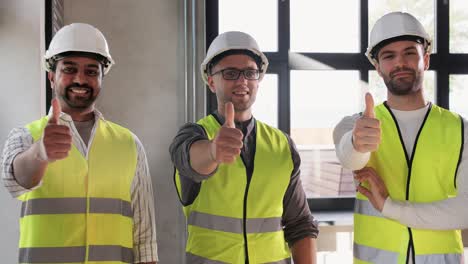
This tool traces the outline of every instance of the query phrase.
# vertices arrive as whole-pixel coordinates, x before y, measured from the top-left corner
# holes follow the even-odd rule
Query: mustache
[[[87,91],[92,91],[93,89],[92,87],[87,84],[83,84],[73,83],[65,87],[65,91],[66,89],[67,91],[73,88],[83,88],[89,90]]]
[[[415,74],[415,70],[412,69],[407,67],[400,67],[390,72],[389,76],[392,78],[397,74],[403,72],[411,72],[414,76]]]

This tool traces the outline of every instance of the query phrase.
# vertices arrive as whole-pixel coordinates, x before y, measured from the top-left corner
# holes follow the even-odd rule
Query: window
[[[468,2],[463,0],[451,0],[450,3],[450,8],[449,12],[450,20],[449,28],[450,44],[450,53],[468,53]]]
[[[55,34],[60,28],[64,26],[64,5],[63,0],[46,0],[45,3],[45,45],[47,49],[52,39]],[[50,107],[52,96],[53,96],[51,86],[49,81],[46,81],[46,113]],[[46,74],[46,80],[47,78],[47,72]]]
[[[359,52],[359,24],[354,22],[358,20],[359,14],[359,0],[349,0],[345,1],[339,0],[331,0],[327,1],[317,0],[295,0],[290,2],[291,44],[291,51],[296,52],[323,52],[327,53],[338,52]],[[335,7],[340,5],[340,9]]]
[[[274,52],[278,50],[278,32],[275,25],[278,23],[278,7],[276,4],[277,0],[264,0],[260,1],[244,0],[228,1],[230,0],[219,0],[219,17],[223,19],[219,19],[219,33],[230,31],[242,31],[249,34],[254,37],[263,51]]]
[[[270,61],[267,78],[261,83],[257,101],[254,105],[254,115],[290,134],[297,146],[302,159],[301,176],[312,210],[328,210],[351,209],[355,193],[351,173],[340,166],[336,157],[332,137],[333,128],[342,117],[361,111],[364,106],[364,93],[370,90],[378,103],[386,99],[386,87],[364,54],[367,48],[369,31],[378,18],[391,11],[403,11],[411,13],[419,19],[433,38],[433,47],[430,70],[426,71],[424,87],[426,99],[446,108],[451,108],[466,116],[468,112],[465,106],[468,99],[468,88],[466,84],[468,73],[468,7],[464,0],[442,1],[424,0],[413,2],[401,0],[358,0],[342,1],[298,0],[256,1],[206,0],[207,44],[211,43],[215,36],[227,30],[244,30],[256,39]],[[216,109],[212,102],[208,109]]]
[[[257,95],[256,101],[253,106],[252,110],[255,114],[256,118],[267,124],[277,128],[278,126],[278,74],[266,74],[261,82]]]
[[[459,74],[460,75],[450,75],[450,92],[449,97],[451,109],[466,118],[468,118],[468,109],[467,105],[468,99],[468,74],[463,75]]]

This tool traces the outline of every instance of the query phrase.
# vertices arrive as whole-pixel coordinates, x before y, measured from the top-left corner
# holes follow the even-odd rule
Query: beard
[[[235,111],[238,112],[242,112],[247,110],[250,109],[253,104],[253,102],[251,100],[243,102],[236,102],[235,100],[231,100],[232,104],[233,103]]]
[[[234,96],[229,97],[231,98],[225,98],[225,103],[228,102],[232,102],[234,107],[235,112],[243,112],[248,110],[251,109],[251,108],[254,103],[256,99],[256,95],[251,92],[253,91],[250,91],[249,96],[248,94],[247,98],[237,98]]]
[[[384,82],[388,90],[391,94],[399,96],[408,95],[417,92],[422,86],[423,76],[414,70],[410,68],[405,67],[401,67],[391,72],[388,76],[384,76]],[[395,76],[397,74],[402,72],[406,72],[404,73],[410,74],[403,77]]]
[[[95,89],[86,84],[79,85],[81,84],[74,83],[64,88],[62,94],[60,94],[61,97],[67,105],[69,107],[75,109],[86,109],[93,105],[97,98],[99,93],[98,90],[95,94]],[[86,92],[82,94],[74,93],[72,89],[79,89],[82,91]]]

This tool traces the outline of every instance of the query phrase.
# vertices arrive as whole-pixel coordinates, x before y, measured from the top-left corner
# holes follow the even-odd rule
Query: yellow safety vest
[[[99,120],[97,125],[96,132],[89,150],[87,160],[73,144],[68,158],[50,163],[47,168],[40,187],[19,197],[22,202],[22,207],[20,223],[19,263],[133,263],[133,215],[131,207],[131,186],[136,169],[137,159],[137,152],[135,142],[131,132],[124,128],[108,121]],[[26,126],[35,141],[39,140],[49,119],[45,117]]]
[[[233,164],[220,164],[215,174],[201,183],[199,194],[191,205],[184,206],[188,227],[188,238],[186,250],[187,258],[187,263],[246,263],[247,258],[250,263],[288,263],[290,256],[290,251],[285,240],[281,222],[283,211],[283,199],[288,186],[293,168],[293,163],[289,144],[285,134],[256,120],[256,148],[253,174],[249,183],[247,179],[246,167],[239,156]],[[214,138],[221,126],[211,114],[197,123],[203,126],[210,140]],[[176,187],[180,197],[181,191],[180,177],[177,170],[175,176]]]
[[[457,195],[456,182],[456,174],[463,145],[463,126],[462,119],[456,114],[435,105],[431,105],[415,141],[412,158],[406,152],[397,121],[386,104],[381,104],[375,108],[376,117],[381,120],[382,140],[378,150],[372,153],[367,166],[375,169],[387,186],[390,197],[395,200],[426,203],[443,200]],[[406,227],[398,222],[384,217],[370,203],[362,194],[358,193],[356,201],[354,219],[354,263],[407,263],[408,251],[412,246],[415,263],[432,263],[459,264],[462,257],[463,248],[460,230],[424,230]]]

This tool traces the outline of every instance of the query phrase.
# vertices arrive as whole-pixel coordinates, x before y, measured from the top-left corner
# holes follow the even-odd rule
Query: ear
[[[51,84],[51,88],[54,88],[55,84],[55,72],[49,71],[48,74],[48,78]]]
[[[430,55],[429,53],[425,53],[423,60],[424,58],[424,69],[427,70],[429,69],[430,63]]]
[[[208,80],[207,78],[209,89],[212,91],[210,92],[216,93],[216,88],[214,84],[214,81],[213,76],[208,76]]]

